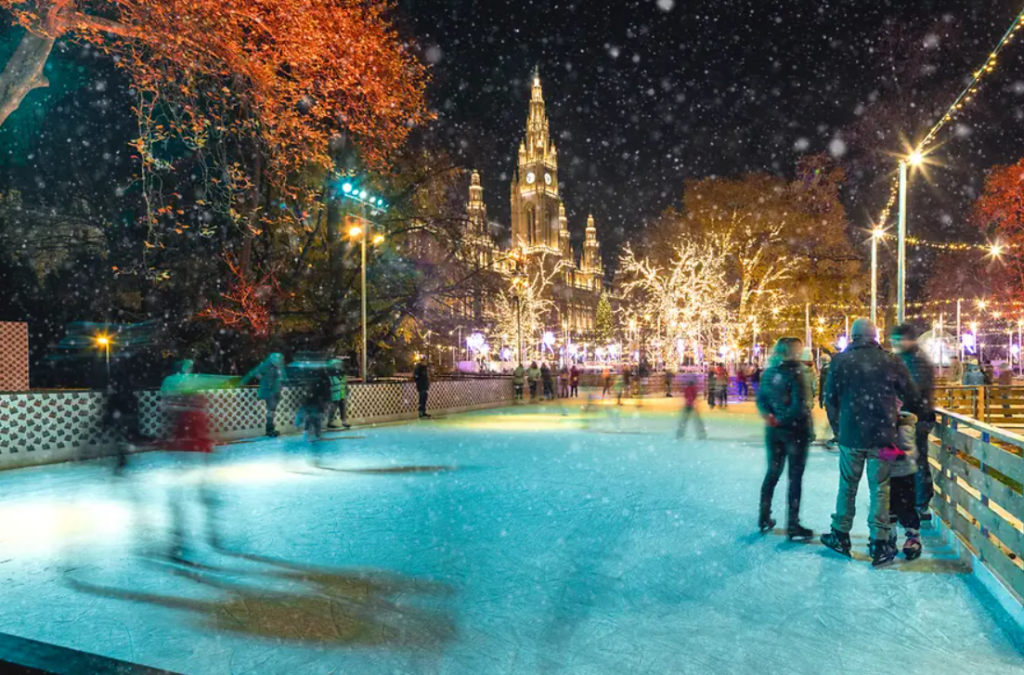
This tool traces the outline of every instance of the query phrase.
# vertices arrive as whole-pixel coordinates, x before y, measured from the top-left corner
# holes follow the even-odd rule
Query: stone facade
[[[605,285],[596,224],[593,215],[588,216],[582,254],[577,254],[573,247],[558,175],[558,151],[551,138],[539,72],[534,71],[525,136],[518,149],[518,164],[511,183],[511,247],[508,251],[498,246],[490,233],[479,173],[473,171],[467,208],[468,231],[466,237],[468,254],[478,264],[506,274],[514,271],[514,256],[527,265],[544,265],[552,269],[557,266],[561,269],[551,290],[556,309],[550,322],[552,330],[570,331],[577,337],[585,336],[594,329],[597,305]]]

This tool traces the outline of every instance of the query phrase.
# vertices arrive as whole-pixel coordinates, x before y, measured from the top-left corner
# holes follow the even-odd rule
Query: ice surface
[[[197,545],[190,565],[171,564],[154,554],[166,545],[166,499],[199,495],[201,460],[193,456],[153,454],[135,457],[129,475],[116,481],[102,462],[44,467],[0,473],[0,574],[3,582],[0,620],[6,632],[183,673],[202,675],[254,673],[538,673],[609,674],[838,673],[1020,674],[1024,665],[1024,639],[935,537],[922,560],[883,570],[840,558],[821,547],[754,535],[758,489],[764,467],[760,425],[748,407],[710,416],[710,442],[673,440],[674,410],[661,403],[623,411],[619,422],[602,411],[587,423],[578,408],[525,407],[331,435],[349,438],[325,444],[324,470],[307,466],[301,441],[291,438],[229,446],[218,454],[211,478],[224,550]],[[805,476],[804,523],[818,530],[827,527],[836,487],[836,455],[815,448]],[[854,544],[866,548],[863,499]],[[194,504],[190,515],[199,540],[203,518]],[[776,515],[781,518],[785,478],[776,496]]]

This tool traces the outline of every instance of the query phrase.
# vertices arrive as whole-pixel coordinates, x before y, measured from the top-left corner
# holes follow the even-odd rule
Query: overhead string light
[[[998,257],[1008,250],[1021,248],[1021,245],[1013,244],[995,243],[986,244],[959,242],[933,242],[914,237],[908,236],[904,239],[907,245],[951,251],[961,251],[976,250],[983,251],[993,257]],[[880,230],[877,234],[878,238],[896,240],[897,236]]]
[[[1011,43],[1024,25],[1024,9],[1022,9],[995,47],[990,53],[982,66],[974,71],[972,79],[945,112],[931,128],[911,154],[925,156],[930,145],[940,131],[958,116],[966,105],[974,99],[983,80],[995,70],[998,57],[1007,44]],[[876,226],[883,227],[888,220],[897,198],[898,192],[898,179],[894,179],[889,197]]]

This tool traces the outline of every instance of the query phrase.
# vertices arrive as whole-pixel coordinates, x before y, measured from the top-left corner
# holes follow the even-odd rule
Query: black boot
[[[791,524],[788,528],[787,532],[788,538],[791,541],[795,540],[806,541],[810,540],[814,535],[813,531],[804,527],[797,522],[795,525]]]
[[[837,531],[832,528],[831,532],[824,534],[820,537],[820,541],[829,548],[844,556],[851,557],[851,543],[849,534]]]
[[[877,567],[891,563],[896,558],[897,550],[890,539],[881,539],[877,540],[871,540],[869,547],[869,551],[872,558],[872,566]]]
[[[763,512],[759,518],[758,526],[759,530],[762,534],[765,534],[771,532],[777,524],[775,520],[771,518],[769,514]]]

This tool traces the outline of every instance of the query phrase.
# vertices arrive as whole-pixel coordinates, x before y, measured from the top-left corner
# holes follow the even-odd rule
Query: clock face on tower
[[[526,177],[526,182],[531,185],[535,182],[536,178],[534,173],[533,172],[529,172]]]
[[[548,186],[552,185],[553,181],[553,179],[550,173],[546,173],[545,176],[545,181]]]

